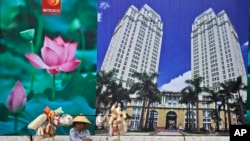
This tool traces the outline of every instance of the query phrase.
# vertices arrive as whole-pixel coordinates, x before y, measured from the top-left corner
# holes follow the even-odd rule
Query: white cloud
[[[110,9],[110,5],[106,2],[101,2],[99,5],[99,11],[102,11],[100,12],[98,12],[97,20],[98,22],[102,22],[102,12],[104,12],[104,10],[108,9],[109,7]]]
[[[191,71],[188,71],[184,73],[183,74],[178,76],[178,77],[172,79],[169,83],[165,84],[160,87],[160,91],[168,91],[175,92],[179,92],[188,85],[185,82],[185,80],[191,79]]]
[[[106,2],[101,2],[99,6],[99,7],[101,10],[105,10],[111,6]]]
[[[248,42],[246,42],[242,45],[247,46],[248,46]]]
[[[98,11],[97,21],[100,22],[102,21],[102,13],[99,13]]]

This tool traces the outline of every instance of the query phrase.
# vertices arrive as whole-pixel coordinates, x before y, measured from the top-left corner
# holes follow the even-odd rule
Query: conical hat
[[[88,123],[86,124],[91,124],[91,123],[86,117],[82,115],[79,115],[75,117],[73,121],[73,123],[77,122]]]

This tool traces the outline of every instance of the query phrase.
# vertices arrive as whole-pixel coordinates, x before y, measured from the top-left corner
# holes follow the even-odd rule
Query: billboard
[[[97,47],[97,20],[97,1],[89,0],[83,0],[65,1],[59,0],[55,1],[45,0],[24,1],[26,0],[14,1],[5,0],[1,2],[1,43],[0,68],[1,72],[0,77],[1,84],[0,117],[0,135],[34,135],[36,130],[30,129],[28,125],[41,115],[46,114],[48,119],[43,120],[39,119],[41,125],[47,123],[50,118],[60,118],[64,114],[69,114],[73,118],[80,114],[86,115],[91,122],[95,122],[95,103],[96,81]],[[56,130],[56,134],[61,135],[67,135],[71,126],[58,126]],[[94,134],[94,123],[89,128],[92,134]],[[53,116],[49,115],[50,111],[55,111]]]
[[[234,124],[246,124],[246,106],[248,94],[245,86],[247,86],[247,66],[248,34],[249,26],[248,22],[249,16],[249,2],[245,1],[213,1],[209,0],[199,1],[191,0],[187,1],[175,0],[158,0],[157,2],[153,0],[142,0],[134,1],[130,0],[122,1],[111,0],[109,1],[99,1],[98,22],[98,56],[97,71],[103,73],[102,71],[112,73],[112,69],[115,69],[113,77],[116,82],[129,90],[133,87],[134,82],[142,87],[146,82],[132,74],[134,72],[145,72],[149,74],[155,72],[159,74],[156,81],[158,89],[164,94],[160,96],[160,101],[150,102],[153,98],[148,89],[136,89],[140,92],[130,97],[131,99],[122,98],[110,99],[111,104],[118,100],[123,104],[123,108],[130,117],[127,122],[129,129],[133,130],[142,129],[148,126],[149,118],[153,119],[153,125],[154,129],[163,130],[175,130],[193,128],[206,131],[225,130],[229,130],[229,125]],[[205,87],[213,90],[218,98],[211,101],[212,92],[205,92],[200,89],[200,93],[194,90],[186,99],[191,98],[186,102],[183,93],[190,86],[195,89],[191,83],[196,81],[199,82],[199,87]],[[239,81],[240,85],[238,93],[230,88]],[[101,113],[105,113],[105,109],[110,109],[104,107],[96,107]],[[224,110],[225,106],[230,107],[231,113]],[[202,80],[194,79],[196,76],[200,76]],[[192,110],[188,111],[189,104]],[[199,102],[193,100],[192,99],[199,99]],[[115,91],[111,97],[115,97]],[[190,88],[189,93],[193,91]],[[146,97],[144,101],[142,97]],[[225,103],[228,99],[229,103]]]

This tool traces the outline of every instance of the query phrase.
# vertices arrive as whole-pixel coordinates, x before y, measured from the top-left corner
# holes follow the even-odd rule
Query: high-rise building
[[[163,32],[163,24],[159,15],[151,8],[145,4],[139,11],[134,5],[130,6],[121,20],[120,20],[115,29],[105,57],[102,65],[101,70],[108,71],[115,69],[117,70],[116,77],[118,81],[123,82],[123,87],[129,87],[131,83],[136,81],[131,75],[133,71],[142,72],[158,72],[158,67],[160,55]],[[219,90],[219,83],[229,80],[233,80],[242,75],[243,82],[246,84],[246,75],[237,34],[225,11],[221,11],[218,15],[210,8],[196,18],[192,26],[191,40],[192,64],[192,72],[205,78],[201,85]],[[180,92],[170,92],[166,91],[162,98],[161,103],[153,103],[153,109],[149,110],[149,114],[153,122],[155,128],[162,129],[169,129],[174,130],[180,127],[188,128],[187,121],[193,121],[192,126],[197,127],[196,123],[198,120],[195,112],[191,112],[186,109],[188,105],[180,103],[182,95]],[[216,108],[216,104],[207,102],[211,100],[205,95],[201,95],[199,103],[199,127],[210,130],[215,126],[211,117],[211,110]],[[136,97],[131,96],[131,102],[126,104],[126,111],[131,117],[128,124],[131,129],[137,129],[139,124],[139,119],[143,113],[146,118],[146,112],[142,113],[142,100],[136,99]],[[227,128],[223,118],[219,127],[223,130]],[[220,112],[220,117],[224,117],[225,112]],[[231,119],[236,120],[236,116],[232,116]]]
[[[192,25],[191,42],[191,67],[192,73],[203,77],[205,79],[202,83],[203,86],[212,88],[219,91],[220,83],[230,80],[236,80],[237,77],[241,76],[243,83],[247,84],[247,78],[240,46],[238,36],[227,14],[224,10],[220,12],[216,15],[212,8],[210,8],[204,12],[196,17]],[[244,94],[242,99],[246,99],[246,94]]]
[[[149,73],[158,72],[159,61],[161,49],[162,40],[163,32],[163,24],[160,15],[153,10],[153,9],[146,4],[139,10],[134,6],[130,6],[121,20],[120,20],[115,29],[107,51],[102,65],[101,69],[107,72],[113,69],[117,70],[115,76],[118,82],[122,82],[123,86],[128,88],[133,83],[137,81],[131,76],[134,71],[139,72],[145,72]]]

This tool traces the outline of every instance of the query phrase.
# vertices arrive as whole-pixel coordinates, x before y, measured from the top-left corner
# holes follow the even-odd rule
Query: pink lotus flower
[[[7,106],[10,111],[14,113],[18,113],[23,108],[26,103],[27,98],[25,90],[22,85],[20,81],[17,81],[9,96],[7,100]]]
[[[60,73],[60,71],[66,72],[70,72],[76,69],[80,62],[81,61],[75,58],[74,57],[77,47],[77,43],[74,43],[64,42],[61,36],[59,36],[52,41],[51,39],[46,36],[45,35],[44,44],[41,50],[42,58],[42,59],[37,55],[33,53],[30,53],[26,54],[26,56],[31,64],[35,67],[39,69],[47,69],[48,73],[55,75],[59,73]]]

